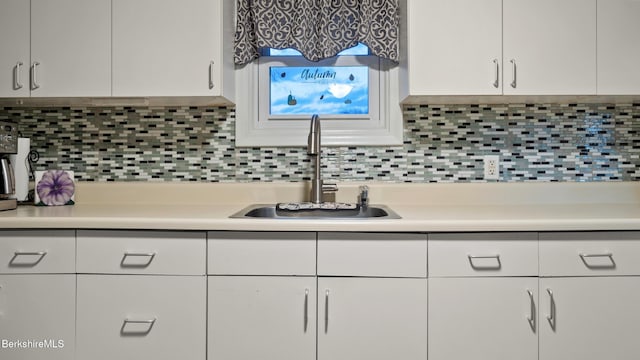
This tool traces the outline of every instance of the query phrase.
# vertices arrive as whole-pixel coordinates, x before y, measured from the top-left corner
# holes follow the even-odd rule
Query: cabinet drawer
[[[325,276],[361,276],[384,277],[427,277],[427,238],[425,234],[396,233],[350,233],[324,232],[318,234],[318,275]]]
[[[79,273],[128,274],[160,274],[183,275],[204,275],[206,271],[206,246],[205,233],[191,232],[149,231],[87,231],[79,230],[77,234],[77,269]]]
[[[77,281],[77,360],[145,359],[164,360],[185,359],[206,359],[206,276],[79,275]]]
[[[210,275],[315,275],[316,267],[316,234],[311,232],[211,232],[208,235],[208,270]]]
[[[640,275],[640,232],[573,232],[557,233],[540,233],[540,276],[587,276],[610,275]]]
[[[75,232],[71,230],[28,230],[4,231],[0,232],[0,273],[75,273]]]
[[[429,234],[429,277],[465,277],[506,276],[538,276],[538,246],[536,233],[446,233],[446,234]]]

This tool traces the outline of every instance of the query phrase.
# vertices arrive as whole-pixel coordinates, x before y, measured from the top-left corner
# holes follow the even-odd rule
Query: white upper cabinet
[[[111,92],[111,59],[110,55],[111,27],[111,2],[107,0],[31,0],[31,56],[32,60],[31,97],[69,97],[92,96],[109,96]]]
[[[233,32],[228,31],[233,21],[232,2],[219,0],[113,0],[113,96],[213,96],[232,93],[229,88],[233,74],[232,55]]]
[[[0,97],[24,97],[29,96],[29,81],[28,72],[30,64],[30,6],[28,0],[2,0],[0,3],[0,42],[1,46],[0,55]]]
[[[407,0],[407,54],[402,66],[405,74],[402,96],[449,95],[581,95],[596,94],[596,0]]]
[[[407,18],[409,30],[408,47],[407,46],[409,75],[407,80],[410,95],[483,95],[487,94],[498,95],[502,94],[502,87],[500,82],[502,57],[502,0],[408,0]]]
[[[587,95],[596,93],[596,0],[503,0],[504,18],[503,40],[504,50],[504,94],[523,95]]]
[[[635,95],[640,94],[640,42],[638,38],[640,31],[640,0],[607,0],[598,2],[597,36],[598,48],[598,94],[609,95]]]
[[[0,42],[3,50],[0,56],[0,97],[56,97],[109,96],[111,92],[111,4],[109,0],[30,0],[9,0],[0,4]]]

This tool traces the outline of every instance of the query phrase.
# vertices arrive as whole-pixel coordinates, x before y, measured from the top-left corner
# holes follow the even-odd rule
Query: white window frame
[[[269,66],[316,66],[353,65],[354,56],[342,56],[342,57],[301,65],[302,60],[296,57],[287,59],[280,57],[262,57],[244,66],[236,68],[236,147],[270,146],[274,147],[289,146],[294,147],[307,145],[310,116],[292,119],[289,115],[283,121],[269,115]],[[377,96],[370,96],[370,117],[355,119],[351,116],[341,120],[339,116],[328,116],[322,123],[322,144],[330,146],[391,146],[403,145],[403,126],[401,106],[399,98],[398,67],[388,60],[375,58],[375,61],[370,67],[370,89],[379,89]],[[265,116],[270,116],[266,122]],[[375,57],[364,56],[368,59]]]

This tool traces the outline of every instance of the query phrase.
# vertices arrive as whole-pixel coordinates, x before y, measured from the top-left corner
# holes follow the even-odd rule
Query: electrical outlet
[[[498,180],[500,172],[500,161],[498,155],[485,155],[483,161],[484,159],[484,180]]]

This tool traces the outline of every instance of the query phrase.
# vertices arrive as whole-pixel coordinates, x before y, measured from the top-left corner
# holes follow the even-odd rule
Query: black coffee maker
[[[6,121],[0,121],[0,210],[9,210],[17,208],[17,202],[15,198],[12,199],[15,193],[15,178],[12,166],[10,162],[9,156],[17,153],[18,133],[17,124]]]

